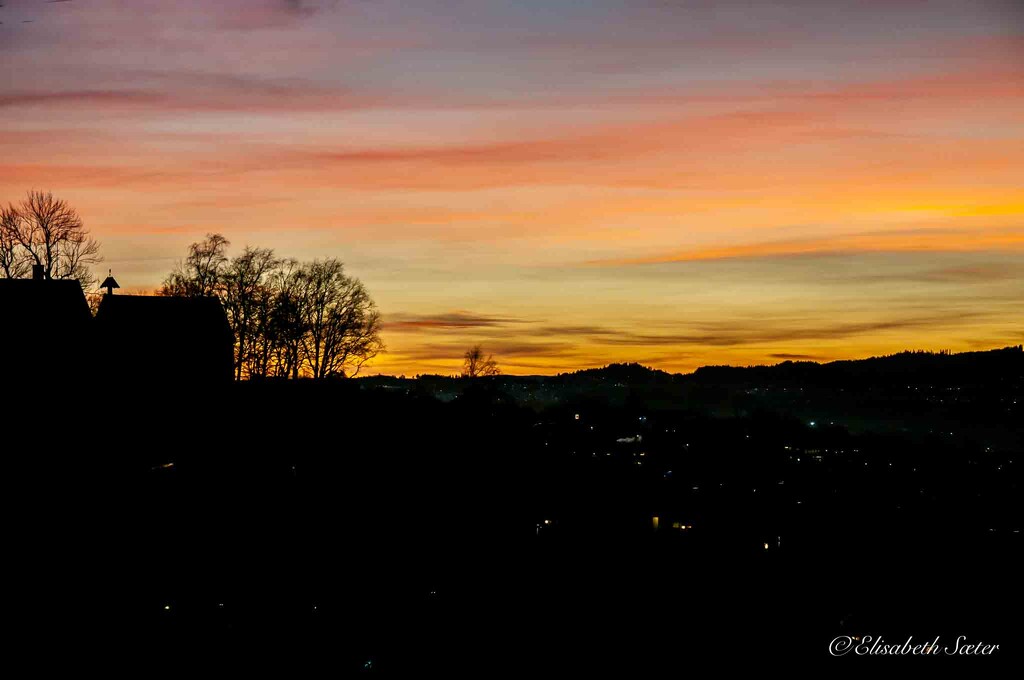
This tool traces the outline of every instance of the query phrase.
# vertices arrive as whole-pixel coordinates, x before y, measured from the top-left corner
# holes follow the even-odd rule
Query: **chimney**
[[[43,265],[39,264],[34,264],[32,267],[32,280],[44,280],[44,269]]]

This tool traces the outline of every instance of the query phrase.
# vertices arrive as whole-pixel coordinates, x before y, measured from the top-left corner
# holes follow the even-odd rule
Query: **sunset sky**
[[[551,373],[627,360],[681,372],[706,364],[746,364],[861,357],[912,348],[966,350],[1024,343],[1024,5],[1019,2],[892,0],[837,1],[527,0],[296,0],[3,0],[0,9],[0,202],[17,201],[31,188],[49,190],[74,205],[101,244],[105,262],[125,289],[154,289],[191,243],[216,230],[228,237],[235,252],[250,243],[301,259],[337,257],[364,282],[383,313],[388,352],[372,363],[369,373],[455,372],[468,345],[481,342],[507,373]]]

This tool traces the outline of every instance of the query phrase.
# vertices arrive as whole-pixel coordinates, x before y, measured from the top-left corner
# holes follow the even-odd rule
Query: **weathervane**
[[[108,276],[101,284],[100,288],[106,288],[107,290],[106,295],[113,295],[113,288],[120,288],[119,284],[116,281],[112,276],[112,270],[108,269]]]

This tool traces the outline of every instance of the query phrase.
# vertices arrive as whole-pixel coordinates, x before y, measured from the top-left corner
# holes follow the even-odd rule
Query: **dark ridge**
[[[1024,352],[1021,345],[991,350],[957,353],[946,352],[910,351],[859,360],[842,360],[822,364],[806,361],[787,361],[770,366],[735,367],[729,366],[707,366],[698,369],[689,377],[703,383],[786,382],[806,382],[829,385],[842,383],[975,384],[1021,374],[1024,369]]]
[[[667,381],[673,379],[673,374],[657,369],[651,368],[635,362],[628,363],[613,363],[601,368],[584,369],[568,373],[559,374],[556,378],[567,379],[578,378],[630,383],[641,382]]]

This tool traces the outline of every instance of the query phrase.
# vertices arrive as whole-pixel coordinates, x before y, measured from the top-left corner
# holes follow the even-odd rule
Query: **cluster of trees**
[[[90,291],[97,281],[89,269],[103,260],[99,254],[100,244],[91,237],[77,211],[65,201],[54,197],[52,193],[33,190],[19,203],[0,207],[0,278],[25,278],[29,276],[34,265],[40,266],[45,279],[70,279],[79,281],[83,290]]]
[[[203,241],[192,244],[185,259],[177,264],[162,286],[160,294],[180,296],[213,296],[221,300],[235,339],[235,379],[274,377],[296,378],[307,377],[320,378],[354,376],[366,362],[384,350],[379,312],[362,283],[344,272],[343,264],[334,258],[301,263],[293,259],[278,258],[272,249],[247,246],[239,256],[227,257],[228,240],[220,234],[209,234]]]

